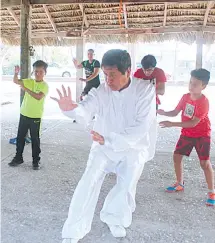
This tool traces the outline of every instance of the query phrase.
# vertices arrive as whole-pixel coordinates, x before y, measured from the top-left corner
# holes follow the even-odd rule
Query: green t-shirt
[[[20,110],[21,115],[31,118],[42,118],[43,113],[44,109],[44,104],[45,98],[48,93],[48,85],[47,83],[43,81],[41,82],[37,82],[33,79],[23,79],[22,81],[25,87],[32,91],[33,92],[38,93],[42,92],[45,96],[40,100],[38,100],[34,98],[29,94],[26,91],[25,93],[23,101],[21,107],[21,112]]]

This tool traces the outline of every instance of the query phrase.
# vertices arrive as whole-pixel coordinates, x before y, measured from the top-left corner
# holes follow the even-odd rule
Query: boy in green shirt
[[[40,167],[40,158],[39,156],[41,152],[40,145],[40,127],[42,115],[43,115],[45,98],[48,92],[48,87],[47,83],[43,80],[47,70],[48,64],[41,60],[37,60],[33,65],[33,70],[35,75],[35,79],[27,79],[19,80],[18,75],[20,70],[19,66],[16,66],[13,81],[21,87],[25,92],[24,98],[21,106],[19,126],[18,131],[16,149],[16,154],[12,161],[8,164],[11,166],[16,166],[23,163],[23,154],[25,143],[25,137],[29,128],[32,142],[32,151],[33,165],[33,169],[38,170]]]

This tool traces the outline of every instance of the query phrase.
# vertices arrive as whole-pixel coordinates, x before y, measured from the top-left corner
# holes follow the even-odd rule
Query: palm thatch
[[[37,5],[32,5],[31,23],[32,25],[32,45],[68,45],[75,44],[78,39],[85,38],[87,42],[107,43],[132,42],[142,41],[144,42],[161,41],[175,39],[188,43],[192,43],[198,38],[202,38],[207,43],[215,43],[215,1],[199,1],[191,3],[158,3],[154,4],[134,3],[130,3],[122,6],[121,4],[93,4]],[[15,7],[1,9],[1,38],[4,43],[15,45],[20,45],[20,6],[13,6]]]

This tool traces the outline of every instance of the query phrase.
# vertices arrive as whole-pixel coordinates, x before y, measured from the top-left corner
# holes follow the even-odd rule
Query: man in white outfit
[[[132,221],[132,214],[135,210],[136,205],[135,202],[136,186],[144,167],[144,163],[152,159],[155,153],[156,133],[156,97],[154,85],[149,81],[137,79],[130,80],[131,68],[131,61],[130,56],[126,51],[115,49],[105,53],[102,60],[102,67],[106,80],[105,84],[101,84],[97,89],[92,89],[86,98],[78,104],[72,101],[70,87],[66,92],[66,88],[62,87],[62,92],[58,89],[59,98],[51,98],[58,102],[60,108],[66,116],[76,119],[77,122],[83,122],[87,123],[91,121],[93,116],[96,116],[93,131],[91,132],[93,141],[86,169],[75,191],[70,205],[68,217],[64,225],[62,233],[63,243],[76,243],[90,232],[95,209],[98,199],[101,187],[107,173],[112,172],[116,173],[117,177],[117,182],[107,196],[102,210],[100,214],[101,221],[107,224],[111,232],[114,237],[126,237],[126,228],[130,226]]]

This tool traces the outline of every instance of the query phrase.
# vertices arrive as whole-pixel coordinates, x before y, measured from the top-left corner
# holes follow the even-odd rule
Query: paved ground
[[[12,104],[2,105],[2,112],[1,162],[2,174],[2,243],[60,243],[62,225],[66,218],[71,197],[76,185],[84,170],[91,142],[90,137],[80,125],[74,124],[66,118],[62,116],[57,107],[51,100],[47,99],[46,110],[43,123],[42,148],[42,157],[43,169],[39,171],[31,171],[31,148],[27,146],[25,152],[25,164],[17,168],[10,168],[6,165],[11,159],[14,153],[14,146],[8,144],[8,139],[16,135],[19,110],[18,105],[18,89],[8,82],[2,84],[3,89],[2,102],[12,102]],[[185,160],[185,174],[186,190],[183,194],[171,195],[164,193],[164,187],[173,182],[174,178],[172,163],[172,152],[179,133],[177,129],[166,130],[160,129],[156,156],[153,161],[147,163],[138,186],[137,197],[137,209],[134,215],[132,227],[128,229],[128,235],[125,239],[117,240],[112,237],[107,228],[99,219],[99,213],[106,195],[115,182],[115,176],[111,174],[106,179],[101,192],[91,233],[80,243],[129,243],[192,243],[215,243],[215,210],[204,206],[206,187],[203,175],[194,152],[191,158]],[[186,92],[186,88],[167,87],[166,99],[163,103],[164,109],[172,109],[182,93]],[[213,103],[211,111],[213,130],[215,132],[215,108]],[[212,104],[215,91],[214,87],[206,90]],[[61,83],[51,83],[50,95],[54,93],[55,87]],[[215,144],[212,146],[212,161],[215,165]],[[215,137],[213,132],[213,141]]]

